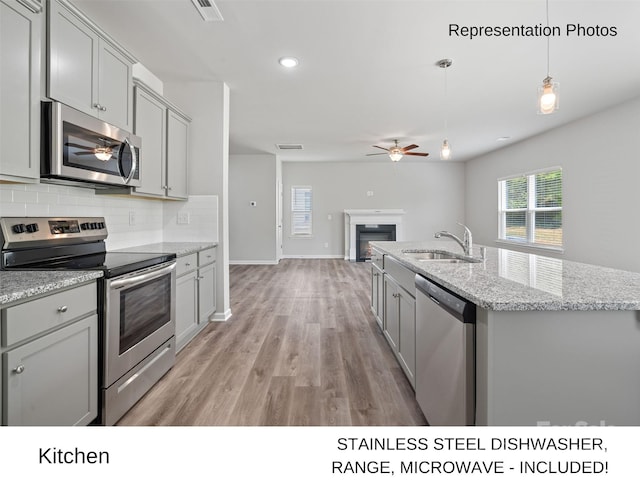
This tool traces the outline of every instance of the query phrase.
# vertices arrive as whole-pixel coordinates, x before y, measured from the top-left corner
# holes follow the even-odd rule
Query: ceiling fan
[[[120,144],[109,145],[105,139],[101,138],[100,139],[103,143],[103,145],[96,145],[95,147],[91,147],[74,143],[68,142],[64,145],[71,147],[83,150],[88,150],[85,152],[79,152],[75,155],[93,155],[100,160],[105,161],[110,160],[113,154],[113,148],[118,146]]]
[[[428,156],[428,153],[416,152],[411,152],[409,151],[419,147],[415,143],[405,147],[399,147],[398,140],[394,140],[395,145],[390,148],[386,148],[375,145],[372,146],[386,151],[392,161],[396,162],[400,160],[404,155],[423,156]],[[378,155],[382,155],[384,153],[371,153],[366,156]]]

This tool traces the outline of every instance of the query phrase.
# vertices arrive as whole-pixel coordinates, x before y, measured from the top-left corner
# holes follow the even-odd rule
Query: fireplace
[[[365,240],[372,241],[380,241],[392,239],[398,241],[403,241],[402,218],[405,212],[401,209],[350,209],[344,211],[345,260],[354,261],[362,261],[367,258],[370,258],[370,253],[365,253],[364,258],[360,259],[360,254],[356,251],[362,248],[359,241],[355,241],[358,235],[355,230],[360,226],[377,228],[381,227],[386,229],[393,228],[395,233],[393,237],[383,236],[376,232],[364,232],[375,235]],[[364,247],[364,252],[368,252],[368,245]]]
[[[356,261],[362,262],[371,259],[371,247],[370,242],[375,241],[396,241],[396,224],[365,224],[363,225],[356,225]]]

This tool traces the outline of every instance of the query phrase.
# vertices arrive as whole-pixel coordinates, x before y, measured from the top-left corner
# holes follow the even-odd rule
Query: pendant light
[[[550,36],[547,34],[547,75],[543,80],[542,86],[538,87],[538,114],[550,114],[559,109],[559,84],[553,81],[552,77],[550,75],[550,59]],[[547,32],[549,29],[549,15],[548,0],[546,0],[546,20]]]
[[[447,160],[451,159],[452,154],[450,145],[447,139],[447,119],[446,110],[448,106],[447,95],[447,76],[446,69],[452,65],[452,59],[442,59],[436,63],[437,66],[444,69],[445,73],[445,83],[444,81],[445,89],[445,120],[444,124],[445,128],[445,138],[442,144],[440,151],[440,158],[443,160]]]

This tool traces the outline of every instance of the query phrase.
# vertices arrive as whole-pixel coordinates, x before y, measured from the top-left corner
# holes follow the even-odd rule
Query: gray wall
[[[639,209],[640,205],[640,97],[633,101],[582,119],[544,134],[466,162],[465,212],[476,242],[494,246],[497,235],[497,178],[551,166],[561,166],[563,170],[563,219],[564,253],[561,258],[640,272],[640,256],[638,252],[640,233]]]
[[[276,210],[277,194],[277,160],[275,155],[266,154],[262,155],[231,155],[229,165],[229,209],[230,263],[277,263],[276,238],[277,214]],[[255,207],[250,205],[251,200],[257,202]]]
[[[425,161],[411,162],[402,160],[397,163],[385,162],[283,162],[284,203],[283,208],[283,255],[291,257],[344,257],[344,209],[404,209],[403,227],[405,240],[417,240],[431,238],[435,231],[443,229],[459,231],[456,221],[464,222],[464,165],[460,163],[446,163],[438,161]],[[311,238],[292,238],[290,232],[290,194],[292,185],[310,185],[313,189],[313,234]],[[368,191],[373,192],[373,196],[367,196]]]

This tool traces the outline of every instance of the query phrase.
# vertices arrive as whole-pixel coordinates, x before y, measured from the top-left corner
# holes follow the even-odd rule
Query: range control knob
[[[16,224],[12,226],[12,231],[15,233],[20,234],[25,232],[25,228],[26,228],[25,224]]]
[[[88,230],[90,228],[90,224],[87,222],[83,223],[80,226],[82,230]]]
[[[39,231],[39,229],[38,224],[34,223],[30,224],[27,224],[26,227],[27,232],[32,233]]]
[[[90,228],[93,230],[98,228],[98,224],[97,222],[93,222],[90,224]]]
[[[104,229],[105,227],[105,223],[103,222],[99,222],[99,227],[100,229]]]

